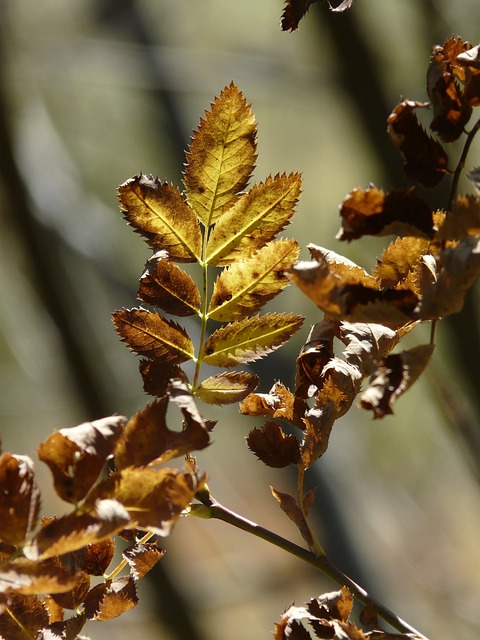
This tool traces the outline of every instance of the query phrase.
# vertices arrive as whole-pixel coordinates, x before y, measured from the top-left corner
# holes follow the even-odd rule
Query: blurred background
[[[116,186],[140,171],[180,184],[185,147],[205,108],[232,79],[253,105],[258,124],[258,160],[255,182],[277,172],[302,171],[304,190],[295,219],[284,235],[329,247],[370,268],[386,243],[371,239],[343,246],[333,238],[339,227],[338,204],[351,189],[373,183],[386,189],[405,186],[401,160],[387,139],[385,119],[401,98],[426,100],[425,78],[431,47],[454,34],[478,44],[480,19],[477,0],[359,0],[349,12],[331,15],[323,4],[314,5],[293,35],[280,32],[281,0],[40,0],[4,0],[0,4],[0,381],[0,424],[3,450],[35,456],[35,447],[54,430],[118,412],[130,416],[148,401],[142,390],[137,359],[118,341],[109,317],[115,308],[136,306],[137,283],[150,249],[127,226],[117,208]],[[407,621],[432,638],[479,638],[480,566],[480,480],[479,287],[473,289],[461,314],[439,324],[436,351],[427,375],[396,405],[395,415],[377,423],[355,407],[335,427],[328,452],[310,475],[310,485],[318,487],[314,516],[320,537],[333,561]],[[94,640],[129,638],[132,633],[154,640],[236,640],[268,638],[285,607],[338,587],[287,554],[224,524],[191,518],[180,521],[164,545],[168,554],[140,585],[141,606],[109,623],[90,623],[85,632]],[[270,494],[269,483],[281,491],[293,490],[294,477],[264,467],[247,449],[243,439],[256,424],[233,409],[201,407],[206,417],[218,419],[211,448],[197,456],[215,496],[229,508],[298,542],[299,537]],[[305,328],[291,343],[257,366],[266,391],[277,377],[291,385],[294,359],[320,311],[291,287],[278,298],[273,308],[305,314]],[[61,515],[68,508],[49,494],[50,478],[43,464],[36,462],[45,513]],[[469,154],[467,170],[480,164],[480,139]],[[446,194],[424,194],[436,207]],[[429,333],[413,335],[416,345]],[[194,321],[185,324],[194,333]]]

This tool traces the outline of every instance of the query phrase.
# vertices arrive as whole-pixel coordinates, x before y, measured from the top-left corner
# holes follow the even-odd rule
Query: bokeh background
[[[294,34],[280,32],[281,0],[39,0],[3,0],[0,4],[0,419],[3,450],[35,456],[35,447],[54,430],[114,413],[130,415],[146,403],[135,357],[118,341],[109,319],[114,308],[134,306],[138,279],[150,250],[126,225],[117,208],[115,187],[140,170],[180,184],[185,147],[205,108],[232,79],[253,105],[259,132],[257,181],[277,172],[302,171],[304,192],[287,237],[328,246],[369,268],[385,244],[374,239],[343,246],[333,238],[339,226],[338,204],[351,189],[372,182],[387,189],[404,186],[402,163],[385,133],[385,119],[401,97],[426,100],[425,75],[432,45],[458,34],[476,44],[480,38],[480,17],[477,0],[359,0],[346,14],[330,14],[322,3],[313,7]],[[314,516],[321,540],[336,563],[397,613],[432,639],[480,637],[480,489],[479,287],[473,289],[460,316],[440,323],[437,352],[427,374],[397,405],[394,416],[376,422],[356,408],[336,425],[328,452],[310,475],[310,485],[319,487]],[[284,607],[338,587],[295,559],[225,524],[187,518],[178,523],[171,537],[165,540],[166,556],[140,586],[141,604],[136,610],[108,623],[90,623],[86,632],[92,639],[141,637],[156,640],[236,640],[268,638]],[[298,536],[269,493],[269,483],[283,492],[293,488],[294,477],[265,468],[248,452],[243,439],[255,423],[232,409],[203,408],[206,416],[218,419],[212,448],[198,455],[216,498],[239,513],[298,541]],[[321,317],[319,311],[291,287],[275,303],[273,308],[304,313],[307,320],[302,334],[257,367],[266,391],[277,377],[291,384],[294,360],[310,326]],[[48,471],[36,462],[45,513],[61,515],[67,509],[50,493]],[[469,156],[467,170],[480,164],[480,140]],[[446,195],[426,195],[436,207]]]

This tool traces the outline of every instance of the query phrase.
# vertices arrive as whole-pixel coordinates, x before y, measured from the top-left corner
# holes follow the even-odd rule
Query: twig
[[[461,173],[463,171],[465,164],[469,151],[471,145],[475,136],[480,128],[480,118],[476,123],[472,129],[468,134],[463,150],[455,171],[452,183],[449,200],[448,210],[451,212],[453,207],[453,203],[455,198]]]

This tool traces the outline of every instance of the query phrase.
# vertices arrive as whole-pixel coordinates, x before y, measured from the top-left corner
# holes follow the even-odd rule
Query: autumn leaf
[[[297,173],[270,176],[264,183],[257,184],[247,193],[241,196],[236,202],[222,217],[213,229],[208,241],[206,261],[210,264],[220,266],[229,264],[234,261],[250,257],[274,238],[289,222],[295,211],[295,207],[301,191],[301,176]]]
[[[53,598],[56,603],[63,608],[76,611],[80,609],[80,606],[84,601],[90,589],[90,577],[86,573],[78,572],[76,584],[74,584],[71,590],[58,593],[46,590],[50,593],[53,593]]]
[[[436,240],[462,240],[468,235],[480,235],[480,202],[478,198],[472,195],[460,195],[454,204],[451,212],[447,212],[436,236]]]
[[[430,249],[430,244],[429,240],[423,238],[407,237],[402,238],[398,238],[387,246],[373,271],[373,275],[380,280],[382,288],[390,288],[394,287],[406,279],[411,273],[415,273],[420,265],[424,256]]]
[[[111,581],[99,584],[90,591],[85,602],[85,612],[88,619],[103,621],[112,619],[133,608],[138,604],[135,582],[131,576],[126,577],[118,577]]]
[[[199,260],[201,248],[201,234],[199,224],[193,211],[183,199],[178,189],[167,183],[163,183],[156,179],[141,174],[128,180],[119,187],[118,192],[121,209],[130,225],[143,236],[151,247],[156,251],[160,249],[168,252],[170,260],[180,262],[194,262]]]
[[[342,219],[342,228],[337,235],[337,239],[349,241],[367,235],[381,236],[395,234],[400,235],[417,236],[431,238],[434,234],[434,225],[431,211],[428,205],[420,198],[416,194],[413,188],[402,190],[394,190],[385,194],[382,189],[378,189],[372,185],[367,190],[355,189],[344,199],[340,209],[340,215]]]
[[[150,395],[158,397],[163,397],[167,392],[168,387],[172,379],[180,379],[187,382],[187,377],[184,371],[177,365],[168,363],[161,359],[147,359],[140,360],[139,369],[143,382],[143,387],[145,392]]]
[[[295,395],[280,382],[276,382],[273,386],[268,394],[256,393],[251,393],[239,406],[240,412],[245,415],[261,417],[270,417],[284,420],[297,427],[303,430],[304,426],[302,419],[307,407],[304,400]]]
[[[398,104],[387,119],[387,131],[394,145],[403,154],[405,161],[404,169],[407,177],[429,188],[436,186],[448,171],[447,165],[448,159],[446,152],[438,141],[429,136],[419,122],[415,113],[416,109],[429,107],[428,103],[407,100]]]
[[[194,357],[194,346],[186,331],[175,322],[166,320],[159,315],[141,308],[117,310],[112,316],[115,327],[122,340],[133,351],[139,355],[149,358],[161,358],[162,362],[170,365],[179,364]]]
[[[333,342],[335,335],[337,324],[330,319],[324,319],[313,326],[299,355],[296,362],[296,369],[295,392],[296,396],[303,398],[308,398],[313,396],[320,389],[323,384],[323,370],[328,361],[333,357]]]
[[[292,464],[294,465],[298,463],[300,456],[299,445],[296,436],[284,432],[277,422],[267,422],[260,428],[256,428],[251,431],[247,438],[247,444],[250,450],[266,465],[275,468],[282,468]]]
[[[22,545],[27,535],[36,527],[40,504],[40,492],[35,479],[33,461],[27,456],[13,455],[5,452],[0,459],[0,517],[2,524],[0,531],[0,540],[7,544]]]
[[[374,373],[368,387],[361,396],[360,404],[361,408],[372,410],[375,418],[380,418],[393,413],[392,406],[397,399],[410,388],[427,366],[434,349],[434,344],[418,346],[398,354],[389,355],[378,367]]]
[[[197,314],[200,306],[200,294],[197,286],[192,278],[184,271],[168,259],[168,251],[159,251],[147,261],[146,268],[140,279],[140,287],[138,293],[138,298],[146,303],[160,308],[167,313],[182,317]]]
[[[2,637],[6,640],[32,640],[32,638],[37,638],[39,630],[47,626],[49,622],[48,613],[42,601],[36,595],[10,594],[8,602],[0,616],[0,632]]]
[[[209,404],[222,405],[236,403],[241,401],[256,388],[260,379],[255,374],[244,372],[225,372],[220,374],[206,378],[195,390],[195,395],[201,400]]]
[[[46,560],[39,562],[20,557],[10,562],[4,563],[0,569],[0,592],[12,592],[26,594],[40,594],[44,593],[55,594],[74,590],[81,579],[81,575],[68,572],[57,562],[52,560]]]
[[[311,5],[322,0],[286,0],[285,7],[282,16],[281,26],[283,31],[293,31],[298,28],[299,22],[307,12]],[[350,8],[353,4],[354,0],[343,0],[335,7],[329,2],[329,9],[334,12],[342,12]]]
[[[185,194],[190,205],[205,227],[209,227],[217,221],[223,212],[231,208],[237,198],[237,194],[245,189],[255,165],[256,155],[256,129],[252,112],[243,95],[232,82],[228,87],[225,87],[206,113],[193,137],[187,156],[187,163],[184,176]]]
[[[209,318],[219,321],[228,322],[240,319],[257,311],[289,284],[286,270],[291,268],[298,256],[299,250],[298,244],[293,240],[280,239],[269,243],[249,258],[232,263],[229,268],[223,270],[215,283],[208,311]]]
[[[464,97],[472,107],[480,106],[480,46],[471,47],[471,42],[462,43],[465,50],[457,55],[455,61],[457,64],[453,64],[453,68],[455,73],[461,80],[464,84]],[[463,76],[459,73],[459,64],[462,68]],[[443,46],[447,49],[446,45]]]
[[[230,367],[260,359],[281,346],[299,329],[303,322],[303,317],[293,314],[282,314],[270,313],[263,316],[255,316],[231,323],[215,331],[205,342],[201,356],[202,361],[210,365],[224,367]]]
[[[48,465],[53,476],[55,490],[62,499],[70,503],[76,504],[86,495],[99,476],[114,448],[116,442],[123,428],[126,418],[122,416],[113,416],[95,421],[84,423],[76,427],[58,430],[38,446],[38,457]]]
[[[138,544],[124,550],[122,555],[129,564],[132,576],[135,581],[137,581],[150,571],[163,556],[165,551],[159,548],[156,543],[147,543],[145,544]]]
[[[191,420],[183,431],[171,431],[166,424],[166,413],[168,405],[168,397],[166,396],[147,406],[130,419],[120,440],[117,445],[115,453],[116,468],[121,469],[128,467],[139,467],[151,464],[158,464],[187,453],[205,448],[209,443],[208,433],[201,423]]]
[[[89,575],[96,576],[104,575],[106,572],[113,558],[115,551],[115,543],[113,537],[107,537],[99,541],[88,544],[83,551],[81,566],[82,571],[83,571]]]
[[[295,524],[303,538],[309,547],[312,548],[315,544],[310,530],[305,518],[304,514],[301,509],[295,498],[286,493],[278,491],[271,486],[270,489],[273,495],[278,502],[281,508],[291,521]]]

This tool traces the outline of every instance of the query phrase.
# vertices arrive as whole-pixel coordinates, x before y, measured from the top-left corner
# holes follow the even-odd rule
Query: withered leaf
[[[53,622],[43,629],[41,631],[41,635],[37,636],[37,640],[88,640],[86,637],[78,635],[86,623],[86,617],[84,613],[81,613],[69,618],[65,620]]]
[[[224,89],[211,106],[211,110],[205,112],[205,118],[201,119],[199,129],[194,134],[187,156],[187,163],[184,177],[185,193],[189,203],[204,226],[208,227],[215,223],[224,212],[231,207],[237,198],[237,194],[245,189],[255,165],[256,155],[256,128],[253,114],[242,93],[233,82]]]
[[[45,559],[80,549],[93,542],[99,541],[125,528],[130,522],[129,513],[119,501],[111,499],[96,500],[90,513],[72,513],[52,521],[39,531],[24,550],[26,556],[32,560]]]
[[[268,394],[263,394],[251,393],[239,406],[240,412],[245,415],[261,417],[268,417],[281,419],[303,430],[304,426],[302,419],[307,407],[305,401],[295,395],[281,383],[276,382],[273,386]]]
[[[137,297],[145,303],[161,308],[165,312],[181,317],[197,314],[200,306],[200,294],[197,286],[192,278],[182,269],[169,260],[167,252],[161,251],[153,255],[147,262],[145,270],[140,279],[140,286]]]
[[[127,548],[122,554],[130,566],[132,576],[136,582],[137,581],[150,571],[163,556],[165,551],[159,548],[156,543],[149,543],[145,544],[140,544]]]
[[[85,602],[85,611],[87,618],[102,621],[109,620],[118,616],[125,612],[134,608],[138,603],[135,582],[131,576],[126,577],[118,577],[111,581],[99,584],[90,591]]]
[[[122,504],[130,515],[131,520],[127,528],[136,528],[152,532],[158,535],[167,536],[173,526],[184,510],[193,499],[199,480],[191,474],[168,468],[155,469],[150,467],[139,468],[129,467],[120,471],[114,479],[113,494],[118,501]],[[112,491],[111,484],[105,483],[106,489],[108,493]]]
[[[390,353],[398,343],[400,338],[397,332],[381,324],[369,323],[355,323],[339,322],[338,338],[347,346],[343,353],[344,358],[347,363],[357,368],[361,376],[364,377],[371,374],[374,369],[376,364]]]
[[[379,279],[381,284],[382,288],[390,288],[394,287],[401,282],[413,271],[417,268],[421,261],[423,256],[430,250],[430,244],[429,240],[423,238],[405,237],[392,241],[384,251],[372,274]]]
[[[437,240],[462,240],[468,235],[480,235],[480,202],[478,198],[472,195],[460,195],[454,204],[452,212],[447,212],[436,236]]]
[[[306,13],[312,4],[316,3],[324,0],[286,0],[285,7],[282,15],[281,26],[283,31],[293,31],[297,29],[300,21]]]
[[[327,619],[333,620],[337,620],[341,622],[347,622],[352,612],[354,600],[352,595],[348,588],[344,586],[341,590],[333,592],[326,593],[316,598],[312,598],[307,604],[308,611],[313,615]]]
[[[304,419],[305,428],[303,441],[301,445],[301,459],[304,469],[310,468],[327,450],[332,429],[337,416],[335,410],[333,401],[330,401],[323,406],[317,406],[310,409],[306,412]]]
[[[291,268],[298,256],[299,250],[298,244],[293,240],[280,239],[269,243],[249,258],[232,263],[230,267],[224,270],[216,280],[209,307],[208,314],[211,319],[226,322],[238,320],[259,310],[289,284],[286,270]]]
[[[226,211],[214,228],[208,241],[206,262],[213,265],[227,265],[234,261],[251,257],[254,252],[260,249],[273,239],[289,222],[295,211],[295,207],[301,191],[301,175],[297,173],[269,176],[266,181],[255,186],[247,193],[241,196],[230,209]]]
[[[116,442],[122,431],[126,418],[122,416],[112,416],[95,421],[84,423],[76,427],[58,430],[41,443],[37,450],[39,458],[48,465],[53,476],[55,490],[62,499],[70,503],[76,504],[86,495],[98,478],[108,458],[112,453]]]
[[[25,594],[39,594],[46,593],[55,594],[74,590],[81,581],[81,574],[72,574],[65,570],[59,563],[52,560],[46,560],[39,562],[20,557],[3,565],[0,570],[0,592],[13,592]]]
[[[473,108],[465,98],[457,82],[452,66],[451,59],[443,47],[437,45],[433,47],[430,63],[427,74],[427,91],[433,107],[434,118],[430,126],[432,130],[437,132],[445,142],[452,142],[458,139],[470,118]]]
[[[420,319],[437,319],[458,312],[463,306],[465,295],[480,273],[480,236],[468,236],[454,247],[448,247],[440,254],[441,269],[436,282],[426,290],[417,310]]]
[[[387,119],[387,131],[394,144],[404,156],[405,162],[404,170],[408,178],[418,182],[428,188],[436,186],[448,171],[447,167],[448,159],[447,155],[441,144],[428,135],[425,130],[420,124],[415,113],[415,109],[429,107],[428,103],[424,103],[407,100],[398,104]]]
[[[458,71],[460,64],[464,75],[461,81],[465,84],[463,94],[466,101],[473,107],[480,106],[480,45],[470,48],[472,43],[464,43],[465,50],[456,57],[457,65],[454,65],[454,69],[458,78],[460,75]]]
[[[270,488],[273,495],[279,503],[280,507],[284,511],[291,521],[295,524],[303,538],[309,547],[313,547],[314,541],[304,515],[297,501],[290,495],[286,493],[277,491],[271,486]]]
[[[187,453],[205,448],[209,442],[208,432],[200,422],[192,420],[189,421],[185,429],[181,431],[171,431],[166,424],[166,412],[168,404],[168,397],[166,396],[146,406],[130,419],[120,440],[117,445],[115,456],[116,465],[119,470],[128,467],[142,467],[153,463],[158,464]]]
[[[161,358],[162,362],[170,365],[179,364],[190,359],[194,356],[194,346],[186,331],[174,321],[169,321],[156,314],[141,308],[117,310],[112,316],[115,327],[122,340],[133,351],[139,355],[149,358]]]
[[[25,538],[36,526],[40,505],[40,491],[35,480],[33,462],[28,456],[13,455],[9,453],[3,453],[0,459],[0,519],[2,523],[0,530],[0,540],[7,544],[20,545],[24,542]]]
[[[143,381],[143,387],[145,392],[150,395],[158,397],[163,397],[166,393],[171,380],[176,378],[187,381],[186,373],[177,365],[173,365],[166,363],[161,359],[142,359],[139,364],[139,368]]]
[[[256,428],[251,431],[247,438],[247,444],[250,450],[266,465],[275,468],[282,468],[291,464],[296,465],[300,457],[299,443],[295,436],[284,432],[278,423],[272,421],[266,423],[260,428]]]
[[[324,319],[313,326],[296,362],[296,370],[295,393],[297,397],[306,398],[312,397],[323,384],[323,378],[322,373],[324,367],[333,356],[333,341],[336,329],[336,323],[329,319]]]
[[[215,376],[211,376],[204,380],[195,391],[195,395],[201,400],[209,404],[222,405],[236,403],[241,401],[257,387],[259,379],[255,374],[244,372],[225,372]]]
[[[426,237],[432,238],[434,234],[434,227],[432,213],[429,207],[416,193],[413,188],[402,190],[393,190],[385,194],[382,189],[378,189],[372,185],[367,190],[355,189],[344,199],[340,211],[340,215],[342,219],[342,228],[337,235],[337,239],[349,241],[367,235],[381,236],[393,234]]]
[[[8,603],[4,610],[0,615],[0,635],[6,640],[30,640],[37,637],[39,631],[49,624],[48,614],[44,605],[36,595],[10,594]]]
[[[199,224],[194,212],[183,199],[179,191],[172,185],[141,174],[128,180],[119,187],[118,195],[122,210],[127,220],[146,240],[155,251],[160,250],[167,250],[170,260],[180,262],[197,262],[201,253],[201,233]]]
[[[215,331],[205,342],[201,356],[202,361],[207,364],[226,368],[253,361],[261,358],[280,347],[301,327],[303,320],[301,316],[293,314],[284,314],[270,313],[263,316],[255,316],[231,323]]]
[[[85,552],[81,567],[83,571],[89,575],[98,576],[105,574],[113,558],[115,551],[115,545],[113,537],[108,537],[100,541],[91,543],[85,548]]]
[[[380,418],[393,413],[392,406],[401,395],[410,388],[427,366],[433,352],[434,344],[416,346],[410,350],[388,356],[375,371],[368,387],[362,394],[360,404],[361,408],[372,410],[375,418]]]
[[[71,590],[59,593],[53,596],[54,601],[60,606],[65,609],[78,610],[85,599],[90,588],[90,577],[85,573],[80,573],[77,578],[77,582]]]

